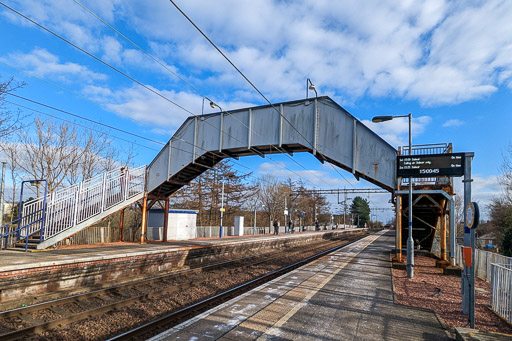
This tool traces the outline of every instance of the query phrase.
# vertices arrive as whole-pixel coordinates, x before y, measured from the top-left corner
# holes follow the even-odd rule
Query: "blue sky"
[[[326,1],[247,1],[243,0],[195,1],[175,1],[273,103],[304,98],[306,78],[311,78],[321,95],[328,95],[396,147],[407,144],[408,127],[405,119],[374,125],[370,121],[373,116],[414,114],[413,144],[452,142],[456,152],[473,151],[474,198],[485,205],[492,196],[500,193],[497,180],[503,152],[512,141],[512,2],[506,1]],[[145,2],[126,0],[83,1],[82,4],[160,61],[156,63],[72,0],[5,0],[3,2],[195,114],[201,114],[202,97],[206,95],[227,110],[266,103],[167,0]],[[0,76],[2,81],[11,76],[28,84],[16,94],[160,141],[166,142],[190,113],[177,107],[0,5]],[[310,155],[295,155],[301,167],[286,157],[275,155],[273,160],[250,157],[239,162],[259,175],[269,172],[281,177],[303,177],[307,185],[326,188],[347,187],[371,187],[368,183],[356,182],[350,174],[319,163]],[[119,136],[149,147],[134,146],[138,153],[135,165],[149,164],[161,146],[115,132]],[[387,198],[373,198],[372,205],[383,208]],[[34,105],[29,106],[60,117],[66,116]],[[112,140],[121,147],[128,142]],[[460,179],[455,179],[456,188],[461,189]],[[239,165],[241,172],[249,171]]]

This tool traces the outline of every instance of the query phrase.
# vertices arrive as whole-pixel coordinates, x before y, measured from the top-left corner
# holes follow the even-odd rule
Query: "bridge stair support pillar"
[[[395,226],[395,256],[393,259],[394,262],[402,263],[403,262],[402,257],[402,222],[401,218],[402,202],[402,197],[397,195],[396,200],[396,219]]]
[[[148,199],[147,194],[145,194],[143,199],[142,206],[142,212],[141,227],[141,231],[140,242],[142,245],[145,241],[146,228],[147,222],[147,218],[148,210],[147,203]]]
[[[163,236],[163,242],[167,242],[168,229],[169,207],[169,198],[168,196],[165,200],[164,217]]]
[[[447,200],[443,199],[441,201],[441,206],[442,208],[440,214],[440,260],[437,261],[436,264],[437,267],[444,268],[449,265],[447,254],[447,238],[446,225],[447,217],[446,210]]]

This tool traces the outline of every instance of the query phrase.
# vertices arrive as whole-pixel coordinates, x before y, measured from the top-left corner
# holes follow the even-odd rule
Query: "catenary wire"
[[[114,127],[92,120],[88,119],[76,114],[71,113],[49,105],[20,96],[12,94],[11,95],[18,98],[59,112],[103,126],[112,129],[137,137],[144,138],[140,136]],[[42,111],[13,102],[6,100],[4,101],[25,109],[29,110],[64,121],[89,129],[99,132],[104,133],[104,132],[96,130],[56,116]],[[134,144],[151,150],[158,151],[158,150],[117,136],[111,135],[114,138]],[[252,169],[240,163],[233,160],[228,160],[231,162],[245,168],[251,170],[249,173],[242,173],[243,175],[247,175],[258,179],[258,177],[249,175],[253,172]],[[188,141],[180,138],[175,139],[191,145],[206,152],[209,151]],[[281,163],[267,156],[271,160],[284,168],[300,177],[300,175],[289,169]],[[175,150],[193,155],[194,153],[171,145],[171,148]],[[148,139],[151,142],[163,145],[167,145],[161,142]]]
[[[56,33],[32,19],[2,2],[0,4],[18,15],[31,22],[42,29],[60,39],[79,50],[83,53],[96,60],[109,68],[115,71],[151,92],[172,104],[190,114],[194,115],[192,112],[153,89],[132,77],[120,70],[111,65],[89,52]]]
[[[34,112],[67,122],[81,127],[87,129],[100,133],[106,133],[103,131],[99,130],[79,124],[80,123],[73,122],[62,118],[30,107],[17,103],[8,100],[4,100],[5,102]],[[116,139],[127,142],[155,151],[159,151],[158,149],[152,148],[138,143],[130,140],[125,139],[115,135],[107,134],[110,136]]]
[[[157,131],[159,131],[145,122],[134,119],[134,118],[112,109],[99,102],[84,96],[77,92],[64,87],[64,86],[58,84],[38,76],[5,62],[5,61],[0,60],[0,63],[15,70],[24,74],[28,76],[39,80],[48,84],[61,90],[69,93],[77,97],[85,100],[91,103],[93,103],[106,110],[111,111],[121,116],[130,120],[135,123],[151,128]]]
[[[226,60],[254,89],[257,93],[261,95],[264,100],[295,130],[298,134],[314,148],[313,144],[307,139],[303,135],[284,115],[277,110],[277,109],[268,99],[240,69],[231,61],[213,41],[198,27],[195,23],[173,0],[169,0],[176,8],[196,29]],[[353,186],[353,185],[333,167],[333,169],[341,175],[343,179]]]
[[[190,111],[156,91],[145,85],[134,78],[128,75],[120,70],[109,64],[73,43],[56,33],[16,10],[2,2],[0,4],[18,15],[31,22],[42,29],[62,40],[87,55],[129,79],[151,92],[171,103],[195,117],[198,117]],[[280,165],[297,175],[298,177],[302,177],[300,175],[284,166],[278,163]],[[225,134],[237,140],[237,138],[229,134]],[[276,147],[274,147],[277,151],[283,152]],[[282,117],[291,125],[284,116]],[[274,109],[277,110],[273,105],[269,102]],[[276,162],[272,158],[268,158],[274,162]],[[216,127],[212,125],[213,128],[220,129]],[[292,159],[295,163],[297,161]],[[307,168],[300,165],[305,169]],[[262,154],[258,153],[256,150],[257,154]],[[313,184],[314,188],[316,186]]]
[[[182,77],[170,69],[163,63],[149,53],[118,30],[104,20],[91,10],[77,0],[72,0],[77,4],[105,25],[122,37],[134,46],[148,57],[157,63],[173,75],[182,81],[190,87],[204,98],[210,100],[208,96],[203,93],[199,89],[188,82]],[[270,146],[279,152],[284,154],[291,160],[298,165],[306,170],[306,167],[298,162],[294,159],[289,156],[286,151],[284,151],[280,148],[274,145]],[[246,124],[237,117],[226,110],[221,110],[225,113],[232,116],[232,117],[240,122],[245,128],[249,128]],[[254,151],[259,154],[255,149]],[[340,174],[345,180],[345,178]],[[250,131],[254,132],[253,130]]]
[[[95,124],[107,127],[107,128],[111,129],[142,139],[146,140],[153,143],[161,145],[165,145],[165,143],[148,138],[119,128],[114,127],[110,125],[93,120],[77,114],[72,113],[68,111],[57,108],[53,106],[48,105],[41,102],[37,101],[18,95],[12,93],[8,93],[8,95],[18,98],[22,100],[48,108],[65,114],[71,116],[84,120],[88,121]]]

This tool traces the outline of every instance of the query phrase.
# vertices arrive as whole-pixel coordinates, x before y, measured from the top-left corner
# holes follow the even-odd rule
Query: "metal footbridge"
[[[396,167],[397,151],[380,137],[327,96],[308,99],[189,117],[148,166],[132,169],[125,175],[116,170],[46,195],[39,199],[21,205],[20,218],[13,223],[0,227],[1,247],[11,247],[22,242],[26,250],[29,246],[40,250],[46,248],[117,211],[143,199],[145,209],[147,200],[165,200],[173,193],[203,172],[213,167],[223,159],[254,155],[265,157],[266,154],[308,152],[312,154],[321,162],[328,162],[350,172],[357,178],[362,178],[391,192],[396,188]]]

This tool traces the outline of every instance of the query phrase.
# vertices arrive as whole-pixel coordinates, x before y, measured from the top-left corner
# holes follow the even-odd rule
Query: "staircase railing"
[[[15,241],[28,237],[40,232],[40,242],[44,241],[89,219],[145,191],[146,175],[146,165],[133,169],[129,169],[123,173],[117,170],[108,172],[63,189],[55,191],[47,196],[23,204],[19,225],[26,229],[21,234],[18,226]],[[6,245],[13,242],[13,230],[6,225],[0,232],[5,239]]]
[[[13,221],[2,226],[0,226],[0,248],[11,246],[20,240],[25,238],[25,250],[27,250],[29,237],[43,230],[44,226],[47,191],[47,180],[30,180],[28,181],[22,181],[21,186],[20,199],[18,205],[18,218]],[[40,185],[44,182],[44,190],[43,199],[39,201],[37,205],[29,205],[29,208],[23,214],[20,209],[24,204],[23,200],[24,196],[24,189],[27,184],[36,185],[39,192]],[[28,203],[36,202],[33,200]]]

